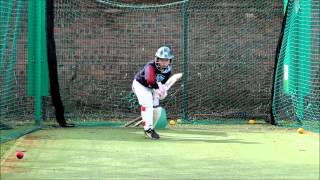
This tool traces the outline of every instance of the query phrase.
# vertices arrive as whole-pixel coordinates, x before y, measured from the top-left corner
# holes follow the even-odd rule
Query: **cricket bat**
[[[136,123],[141,121],[142,119],[142,117],[140,116],[130,121],[124,125],[124,127],[128,127]]]
[[[167,80],[166,84],[165,82],[166,90],[169,90],[177,81],[181,79],[183,74],[181,73],[177,73],[173,75]]]

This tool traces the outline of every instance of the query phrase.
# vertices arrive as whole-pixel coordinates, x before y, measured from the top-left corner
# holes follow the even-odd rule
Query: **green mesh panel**
[[[275,89],[273,108],[275,118],[277,123],[284,126],[302,126],[311,130],[315,130],[319,132],[320,123],[320,54],[320,2],[318,1],[307,0],[301,1],[293,0],[288,2],[288,11],[282,45],[277,66]]]
[[[23,23],[26,21],[27,5],[24,1],[0,1],[0,17],[1,21],[0,28],[0,131],[1,133],[0,142],[6,141],[19,136],[29,131],[33,128],[30,123],[33,119],[33,111],[32,100],[26,96],[26,73],[27,53],[24,47],[26,39],[27,41],[26,23]]]
[[[39,112],[38,120],[40,120],[41,113],[40,113],[42,104],[39,102],[38,110],[35,110],[35,97],[29,97],[27,91],[28,81],[33,80],[27,77],[31,72],[27,70],[28,62],[28,41],[31,36],[28,36],[28,21],[37,26],[38,19],[34,19],[31,21],[27,16],[35,12],[28,13],[28,5],[31,5],[26,2],[27,1],[21,0],[16,1],[10,0],[8,1],[0,1],[0,17],[1,21],[0,28],[0,94],[0,129],[1,133],[0,142],[7,141],[38,129],[35,125],[35,118],[36,112]],[[46,59],[42,59],[42,62],[46,63]],[[41,51],[40,48],[36,48],[37,51]],[[38,7],[37,9],[44,9],[42,6],[42,8]]]

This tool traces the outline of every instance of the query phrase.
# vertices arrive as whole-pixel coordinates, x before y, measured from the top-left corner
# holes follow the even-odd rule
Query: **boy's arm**
[[[159,87],[157,83],[156,82],[156,71],[154,67],[150,65],[149,65],[145,67],[145,73],[144,77],[147,83],[149,88],[151,88],[158,89]]]
[[[181,73],[177,73],[171,76],[170,77],[166,82],[167,83],[163,84],[159,83],[159,86],[161,91],[157,94],[159,99],[161,100],[165,99],[167,95],[167,91],[179,80],[181,79],[183,74]]]

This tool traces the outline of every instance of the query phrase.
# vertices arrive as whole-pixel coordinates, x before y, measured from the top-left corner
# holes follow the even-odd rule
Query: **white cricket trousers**
[[[139,103],[141,107],[141,115],[142,119],[144,122],[144,130],[148,130],[149,128],[153,129],[153,106],[158,106],[159,104],[159,100],[154,94],[152,89],[150,88],[148,88],[139,83],[138,81],[134,80],[132,84],[132,89],[133,91],[136,95],[138,99]]]

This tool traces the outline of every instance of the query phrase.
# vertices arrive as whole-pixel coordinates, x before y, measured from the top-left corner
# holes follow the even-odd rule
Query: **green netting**
[[[300,126],[319,132],[320,124],[320,1],[305,0],[303,1],[291,0],[293,1],[288,1],[287,14],[282,43],[277,66],[274,97],[273,110],[276,122],[280,125],[297,127]]]
[[[32,97],[28,97],[26,92],[27,86],[27,37],[27,9],[28,5],[26,1],[21,0],[17,1],[13,1],[1,1],[0,4],[0,135],[1,133],[0,142],[6,141],[16,137],[33,131],[38,128],[34,124],[34,101]]]
[[[59,77],[62,95],[67,117],[71,119],[86,120],[130,118],[137,116],[139,112],[137,101],[131,91],[131,84],[134,74],[148,61],[153,59],[155,52],[160,45],[168,45],[172,47],[175,55],[173,71],[185,73],[184,79],[171,89],[168,98],[161,103],[167,111],[170,118],[178,118],[183,117],[189,120],[223,118],[236,118],[261,117],[267,119],[271,106],[271,92],[275,50],[282,20],[282,1],[271,2],[250,0],[242,1],[173,1],[155,4],[131,3],[109,1],[105,0],[93,1],[67,1],[57,0],[55,6],[55,35],[59,68]]]
[[[169,118],[182,118],[186,120],[206,120],[199,123],[215,122],[224,123],[234,122],[245,123],[250,118],[270,119],[271,106],[277,122],[301,122],[305,125],[309,123],[310,127],[317,128],[319,121],[319,9],[319,1],[289,1],[287,21],[280,53],[278,64],[273,64],[283,16],[283,8],[282,1],[242,0],[211,0],[203,1],[189,0],[179,1],[167,0],[157,3],[150,1],[146,4],[141,1],[77,0],[55,0],[55,22],[54,26],[60,91],[65,110],[65,117],[73,121],[93,125],[104,124],[103,121],[131,119],[140,114],[137,100],[131,90],[131,85],[134,75],[147,61],[152,60],[158,47],[164,44],[172,47],[175,55],[173,72],[184,72],[184,78],[171,89],[168,96],[161,104],[166,108]],[[33,130],[35,121],[39,125],[41,119],[54,119],[54,112],[50,98],[46,97],[48,91],[46,55],[45,20],[45,4],[41,1],[0,1],[1,33],[0,50],[1,54],[0,71],[0,102],[1,128],[19,130],[18,125],[32,125],[27,130]],[[272,105],[272,93],[274,70],[277,66],[274,100]]]
[[[177,56],[182,57],[182,6],[183,2],[162,6],[152,5],[145,7],[139,5],[131,6],[127,4],[90,1],[56,1],[55,34],[61,91],[67,117],[71,118],[92,120],[118,118],[131,118],[138,115],[139,108],[135,97],[131,90],[131,85],[135,72],[144,65],[147,61],[152,59],[156,50],[160,45],[165,44],[172,46],[175,50]],[[175,72],[181,72],[182,64],[182,59],[175,60]],[[176,104],[174,99],[169,106],[181,112],[181,103]],[[181,92],[181,88],[176,88],[176,99],[182,100]]]

